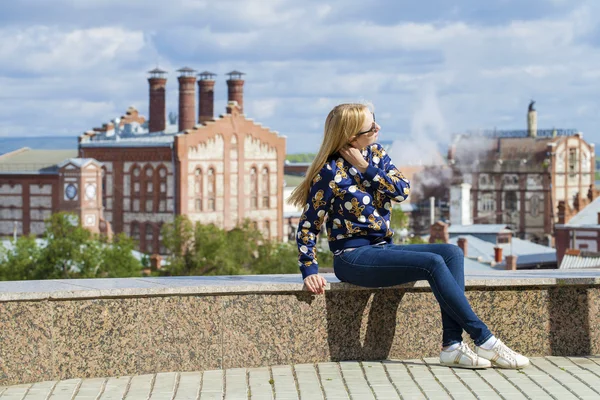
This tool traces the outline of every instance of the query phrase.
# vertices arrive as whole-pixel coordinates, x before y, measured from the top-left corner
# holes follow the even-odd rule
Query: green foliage
[[[395,232],[401,229],[408,228],[409,220],[408,216],[404,213],[400,207],[393,207],[391,214],[390,222],[390,226]]]
[[[228,232],[219,228],[212,224],[194,224],[185,216],[178,216],[173,223],[163,225],[162,232],[163,244],[169,252],[168,261],[168,267],[159,272],[163,274],[175,276],[188,275],[222,275],[298,273],[297,260],[298,253],[296,246],[289,243],[277,243],[264,239],[259,231],[254,228],[250,221],[246,221]]]
[[[290,162],[297,163],[309,163],[313,161],[316,155],[317,154],[311,153],[298,153],[296,154],[287,154],[286,156],[286,160]]]
[[[142,265],[132,254],[134,244],[132,240],[123,234],[117,235],[110,241],[104,237],[92,233],[78,224],[72,224],[72,215],[65,213],[58,213],[52,215],[46,222],[46,230],[43,236],[45,244],[37,246],[34,236],[22,236],[17,239],[12,250],[3,249],[0,253],[0,280],[59,279],[77,278],[122,277],[141,276]]]
[[[407,243],[405,244],[424,244],[428,243],[428,242],[424,240],[419,236],[415,235],[410,237],[409,236]],[[444,243],[441,241],[439,241],[439,243]]]

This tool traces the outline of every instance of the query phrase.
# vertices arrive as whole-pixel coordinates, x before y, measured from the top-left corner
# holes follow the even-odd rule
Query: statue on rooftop
[[[535,110],[534,106],[535,102],[534,100],[531,100],[529,106],[528,105],[528,110],[529,112],[534,111],[535,111]]]

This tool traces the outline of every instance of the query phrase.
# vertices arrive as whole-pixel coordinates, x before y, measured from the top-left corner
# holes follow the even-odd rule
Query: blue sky
[[[177,111],[177,69],[186,66],[217,73],[215,112],[224,113],[226,98],[225,73],[235,69],[246,73],[245,112],[249,117],[287,136],[288,153],[316,151],[321,141],[323,121],[334,104],[350,101],[369,101],[374,104],[383,139],[401,139],[416,144],[413,154],[434,142],[446,143],[452,133],[473,129],[524,129],[529,99],[536,99],[539,128],[578,128],[586,140],[600,143],[600,2],[585,0],[502,0],[424,1],[374,0],[369,2],[349,0],[173,0],[166,2],[99,0],[21,0],[1,5],[0,24],[0,136],[39,136],[76,135],[121,115],[131,104],[147,116],[148,100],[147,71],[157,65],[169,71],[167,109]]]

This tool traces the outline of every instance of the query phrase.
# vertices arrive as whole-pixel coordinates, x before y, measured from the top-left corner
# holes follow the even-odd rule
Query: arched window
[[[144,168],[143,185],[143,191],[142,195],[144,207],[145,212],[154,212],[154,203],[153,199],[154,195],[154,169],[149,165]]]
[[[142,172],[140,167],[137,165],[133,165],[130,170],[130,175],[131,183],[130,190],[131,210],[135,212],[140,212],[141,192]]]
[[[203,180],[202,172],[201,168],[197,168],[194,172],[194,208],[197,213],[203,211],[203,201],[202,203],[203,195],[203,185],[202,178]]]
[[[517,203],[518,205],[517,198],[517,193],[514,191],[506,191],[505,194],[505,209],[508,211],[517,211]]]
[[[167,250],[163,242],[163,237],[162,233],[163,223],[160,223],[158,229],[159,250],[159,254],[164,255],[168,254],[167,253]]]
[[[264,223],[264,237],[267,239],[271,239],[271,232],[270,221],[268,220],[267,219]]]
[[[216,211],[216,177],[214,168],[209,168],[207,174],[208,181],[207,183],[208,211]]]
[[[154,246],[154,235],[153,226],[150,224],[148,222],[145,226],[145,252],[149,254],[153,254]]]
[[[268,167],[264,166],[262,170],[261,175],[261,185],[262,203],[262,207],[265,208],[269,208],[269,196],[270,192],[269,181],[269,171]]]
[[[159,187],[158,196],[159,207],[158,211],[163,212],[167,212],[167,175],[168,175],[166,167],[162,166],[158,170],[158,183]]]
[[[255,167],[252,167],[250,171],[250,209],[257,209],[258,207],[258,180],[257,171]]]

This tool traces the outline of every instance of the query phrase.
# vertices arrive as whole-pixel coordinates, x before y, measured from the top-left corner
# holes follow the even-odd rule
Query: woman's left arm
[[[387,197],[398,202],[404,201],[408,196],[410,192],[410,182],[395,166],[387,153],[379,144],[375,144],[372,150],[373,154],[373,161],[377,166],[370,164],[362,175],[367,179],[372,182],[374,188]]]

